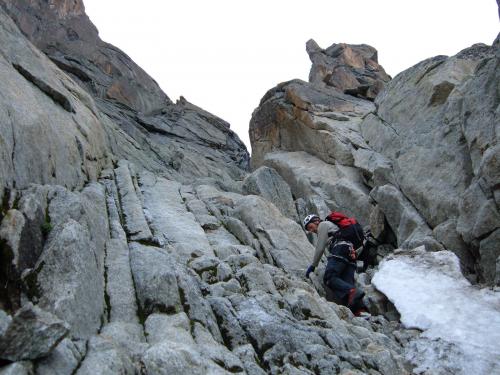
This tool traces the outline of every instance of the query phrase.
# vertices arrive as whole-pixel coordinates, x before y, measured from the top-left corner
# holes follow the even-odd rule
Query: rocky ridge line
[[[451,57],[439,56],[423,61],[387,82],[382,69],[371,67],[376,61],[376,51],[372,47],[336,44],[322,51],[312,39],[306,44],[313,63],[309,82],[297,80],[281,83],[266,94],[253,114],[250,126],[250,136],[253,152],[251,165],[255,168],[263,165],[275,169],[290,186],[301,217],[307,212],[318,212],[322,217],[332,210],[345,211],[371,226],[383,246],[378,255],[385,255],[389,246],[410,249],[424,244],[428,250],[450,249],[460,258],[463,269],[473,282],[498,283],[500,272],[496,267],[496,260],[500,254],[495,246],[500,225],[498,194],[498,128],[498,96],[495,92],[498,81],[500,45],[498,37],[492,46],[477,44]],[[363,63],[372,79],[373,90],[378,91],[385,85],[374,101],[351,90],[348,85],[332,84],[344,80],[347,75],[358,76]]]

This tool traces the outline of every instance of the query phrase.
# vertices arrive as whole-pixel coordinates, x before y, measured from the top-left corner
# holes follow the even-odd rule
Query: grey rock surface
[[[291,220],[282,216],[280,211],[273,205],[259,197],[255,196],[245,196],[239,200],[235,208],[234,215],[245,223],[271,255],[274,262],[280,267],[291,273],[301,274],[307,267],[307,262],[312,258],[314,249],[307,239],[302,229],[298,224]]]
[[[146,221],[143,211],[142,203],[138,196],[139,192],[136,191],[133,180],[136,176],[132,177],[129,165],[126,161],[122,160],[119,166],[115,171],[116,183],[118,189],[119,199],[125,222],[125,229],[128,235],[131,239],[136,241],[145,240],[147,241],[152,239],[151,231]]]
[[[12,317],[8,315],[5,311],[1,310],[0,311],[0,336],[4,334],[10,324],[12,320]]]
[[[174,343],[166,341],[153,346],[144,354],[143,361],[146,373],[164,375],[176,373],[182,373],[197,374],[201,375],[213,372],[215,365],[207,362],[195,349],[181,343]],[[219,374],[225,374],[226,372],[219,368]]]
[[[1,368],[0,369],[0,374],[3,375],[32,375],[34,374],[33,369],[33,365],[31,362],[27,361],[22,361],[20,362],[16,362],[5,366]]]
[[[479,250],[480,256],[480,261],[479,263],[484,277],[486,282],[494,285],[497,271],[497,266],[498,260],[500,256],[500,229],[498,229],[490,235],[485,239],[480,242]]]
[[[114,342],[105,336],[100,335],[98,336],[94,336],[89,340],[87,353],[79,368],[77,369],[76,374],[81,375],[104,374],[108,375],[117,374],[131,375],[135,374],[136,369],[129,357],[114,344]]]
[[[315,212],[324,218],[332,210],[341,211],[348,215],[356,217],[363,224],[367,223],[372,207],[368,196],[369,191],[364,184],[359,171],[354,168],[340,165],[331,165],[305,152],[274,152],[266,155],[264,159],[265,164],[274,168],[280,173],[290,186],[294,195],[306,198],[308,212]]]
[[[28,303],[15,313],[0,338],[0,358],[6,360],[12,361],[33,360],[45,356],[51,352],[54,348],[68,333],[68,326],[61,320],[56,317],[52,314]]]
[[[76,345],[71,340],[66,338],[60,342],[54,350],[46,357],[37,362],[36,374],[43,375],[68,375],[73,374],[80,362],[84,357]]]
[[[470,270],[473,263],[478,263],[479,242],[494,232],[500,224],[500,217],[494,200],[498,177],[498,149],[498,122],[497,103],[492,95],[493,86],[486,83],[498,82],[498,45],[489,46],[478,44],[466,49],[451,57],[439,56],[426,60],[403,72],[390,82],[376,100],[377,112],[367,116],[361,125],[362,134],[373,149],[391,160],[398,187],[432,229],[446,247],[456,252],[465,266]],[[481,271],[483,279],[492,280],[491,271]]]
[[[265,199],[273,203],[284,215],[296,221],[299,221],[295,208],[290,188],[286,182],[283,179],[274,169],[263,166],[259,168],[245,178],[243,182],[243,192],[246,194],[260,195]]]
[[[24,280],[29,289],[31,297],[35,299],[40,307],[49,311],[69,323],[71,336],[75,338],[88,338],[100,328],[104,310],[104,284],[103,275],[99,267],[94,250],[95,245],[91,241],[89,231],[79,223],[72,219],[66,221],[56,226],[51,232],[43,252],[34,269],[24,276]]]
[[[154,312],[177,312],[181,310],[181,301],[176,279],[175,266],[175,261],[164,249],[142,245],[138,243],[132,243],[130,246],[130,263],[136,289],[136,291],[142,314],[148,315]]]
[[[110,239],[106,244],[106,291],[109,298],[108,315],[111,322],[118,321],[138,323],[136,297],[136,293],[132,276],[129,248],[125,241],[118,239]]]
[[[129,357],[136,365],[145,351],[148,347],[145,336],[144,325],[140,323],[118,321],[116,322],[112,322],[105,324],[101,330],[100,335],[107,340],[111,340],[116,349],[120,351],[124,355]]]
[[[213,252],[203,230],[193,214],[187,210],[180,194],[180,183],[162,178],[158,178],[150,174],[142,174],[140,178],[142,186],[141,188],[144,196],[144,204],[152,218],[152,222],[151,227],[156,237],[173,246],[175,250],[174,256],[182,262],[186,262],[191,258],[191,254],[197,252],[211,256]]]
[[[3,146],[0,152],[0,183],[2,187],[24,189],[31,183],[43,184],[47,183],[64,185],[70,188],[81,188],[87,181],[96,179],[100,171],[109,159],[106,134],[101,124],[91,97],[72,80],[51,63],[48,57],[41,53],[24,37],[15,24],[4,11],[0,10],[1,25],[0,30],[1,45],[0,72],[3,96],[0,100],[0,136]],[[32,140],[37,139],[35,148]]]
[[[190,321],[188,316],[183,312],[171,315],[157,313],[149,315],[149,316],[145,323],[145,330],[147,334],[147,341],[151,344],[155,344],[170,340],[171,341],[194,345],[194,340],[190,332]]]
[[[443,248],[431,235],[431,230],[425,221],[418,212],[397,188],[391,185],[384,185],[373,190],[371,194],[378,203],[389,223],[394,229],[398,239],[398,246],[408,249],[416,247],[425,244],[428,250],[439,250]]]

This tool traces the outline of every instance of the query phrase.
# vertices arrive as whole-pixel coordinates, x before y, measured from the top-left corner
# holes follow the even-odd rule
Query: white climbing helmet
[[[319,216],[318,216],[315,214],[309,214],[304,218],[303,223],[304,228],[306,228],[308,224],[317,219],[320,220]]]

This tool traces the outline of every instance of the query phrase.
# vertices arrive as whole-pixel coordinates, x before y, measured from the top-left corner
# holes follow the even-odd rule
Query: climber
[[[349,307],[354,314],[358,316],[367,311],[362,300],[364,292],[355,286],[355,280],[354,276],[357,266],[356,261],[357,255],[353,243],[354,241],[358,246],[360,242],[351,236],[357,230],[354,228],[349,228],[345,232],[332,222],[328,220],[321,220],[316,214],[311,214],[306,216],[303,222],[304,228],[309,232],[316,233],[317,237],[316,248],[312,264],[308,268],[305,275],[308,279],[310,274],[317,267],[326,247],[329,247],[328,261],[325,270],[323,281],[326,286],[332,290],[335,302]],[[347,233],[347,235],[342,235],[342,232]]]

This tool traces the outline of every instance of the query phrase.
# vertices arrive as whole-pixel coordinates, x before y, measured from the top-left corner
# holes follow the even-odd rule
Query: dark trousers
[[[355,283],[356,261],[349,258],[350,250],[350,246],[345,244],[333,246],[325,271],[323,282],[327,287],[331,289],[335,302],[347,306],[348,304],[348,299],[349,291],[355,287]],[[353,311],[363,307],[362,298],[364,295],[363,291],[357,290],[353,303],[350,307]]]

